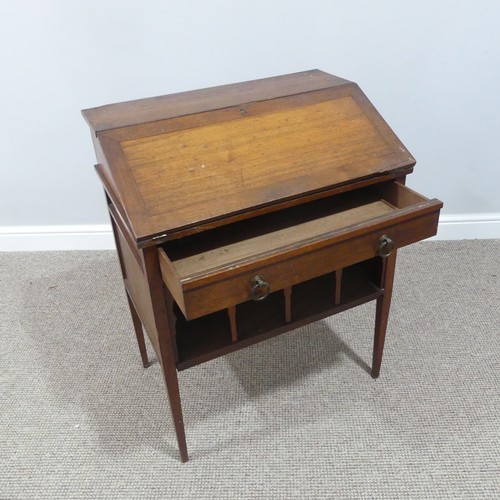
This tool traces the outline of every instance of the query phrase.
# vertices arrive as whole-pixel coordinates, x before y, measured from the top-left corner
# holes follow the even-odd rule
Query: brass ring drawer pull
[[[266,282],[262,276],[258,275],[251,279],[250,284],[251,288],[250,293],[250,298],[255,301],[260,301],[265,299],[269,294],[271,289],[270,284]]]
[[[387,235],[382,235],[384,236],[380,237],[379,242],[378,255],[383,258],[387,258],[391,255],[395,248],[395,244],[393,240]]]

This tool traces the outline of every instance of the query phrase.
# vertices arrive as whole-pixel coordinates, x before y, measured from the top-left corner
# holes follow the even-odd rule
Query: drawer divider
[[[231,336],[232,342],[237,342],[238,338],[237,328],[236,317],[236,306],[231,306],[227,308],[230,322],[230,326]]]
[[[285,287],[284,287],[285,309],[285,319],[286,323],[290,323],[292,318],[291,306],[292,286],[287,286]]]
[[[334,303],[335,305],[339,305],[341,301],[341,289],[342,273],[343,269],[342,268],[335,271],[335,290]]]

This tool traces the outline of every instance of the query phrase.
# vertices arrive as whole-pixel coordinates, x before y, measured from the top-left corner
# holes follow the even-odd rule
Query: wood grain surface
[[[303,72],[278,78],[279,86],[265,79],[231,86],[230,92],[208,90],[184,95],[163,96],[144,105],[144,121],[131,119],[141,105],[135,102],[107,106],[103,111],[83,112],[93,127],[113,115],[113,126],[98,131],[96,141],[101,152],[98,170],[108,187],[109,195],[140,247],[149,246],[156,241],[188,230],[203,231],[210,225],[228,223],[238,216],[246,217],[250,211],[278,209],[283,203],[376,177],[403,175],[411,171],[415,161],[359,88],[353,83],[320,73]]]

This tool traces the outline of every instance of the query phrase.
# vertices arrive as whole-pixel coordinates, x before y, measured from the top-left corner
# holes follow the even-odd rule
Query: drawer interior
[[[238,222],[168,242],[162,246],[181,281],[203,275],[214,269],[220,269],[253,258],[258,255],[268,255],[311,242],[351,226],[375,220],[381,217],[388,216],[402,209],[427,201],[427,199],[396,182],[387,182],[299,205]]]

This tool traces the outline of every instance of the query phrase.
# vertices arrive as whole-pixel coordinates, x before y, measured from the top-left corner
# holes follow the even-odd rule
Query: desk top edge
[[[252,102],[263,101],[285,96],[329,88],[354,83],[350,81],[315,69],[306,71],[248,81],[153,97],[116,103],[82,110],[82,114],[92,130],[96,135],[102,132],[114,129],[139,125],[156,121],[205,112]]]

